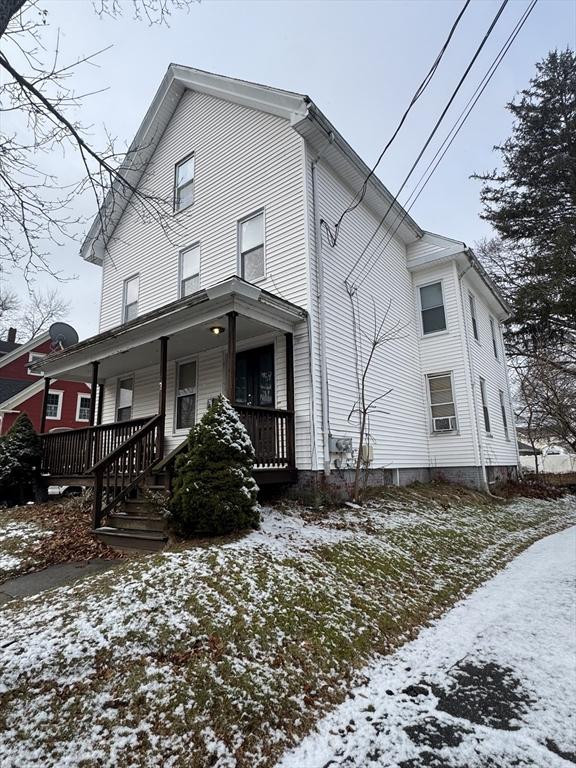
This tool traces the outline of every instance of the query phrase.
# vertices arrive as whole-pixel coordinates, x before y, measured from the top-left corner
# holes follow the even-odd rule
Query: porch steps
[[[96,529],[95,534],[99,540],[117,550],[125,550],[129,551],[136,550],[151,552],[161,551],[167,545],[168,537],[163,531],[151,530],[147,530],[125,529],[108,526],[104,526]]]

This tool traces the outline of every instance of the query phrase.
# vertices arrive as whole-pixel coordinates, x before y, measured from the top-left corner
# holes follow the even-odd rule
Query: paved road
[[[535,768],[572,768],[576,763],[576,527],[537,542],[494,578],[398,652],[365,670],[369,682],[355,689],[347,701],[319,724],[320,729],[280,762],[281,768],[372,768],[512,768],[528,766]]]

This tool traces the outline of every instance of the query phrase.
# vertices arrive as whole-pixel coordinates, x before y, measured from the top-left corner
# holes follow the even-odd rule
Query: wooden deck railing
[[[160,437],[164,429],[164,416],[158,415],[153,417],[135,433],[130,436],[113,451],[94,465],[89,471],[94,477],[94,508],[93,523],[95,528],[99,527],[102,519],[124,500],[127,496],[153,468],[160,458],[159,453]]]
[[[42,458],[41,471],[45,474],[63,477],[71,477],[84,475],[94,465],[110,454],[118,447],[150,421],[151,416],[143,418],[66,431],[41,434]]]
[[[290,411],[235,404],[234,407],[250,436],[256,456],[256,468],[293,468],[295,464],[294,419],[294,413]]]

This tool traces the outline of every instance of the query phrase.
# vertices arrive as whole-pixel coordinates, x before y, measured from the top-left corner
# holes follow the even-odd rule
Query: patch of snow
[[[576,526],[535,543],[503,571],[393,655],[369,665],[362,672],[369,681],[354,689],[349,699],[320,722],[316,732],[305,739],[299,747],[284,756],[277,768],[318,768],[343,765],[359,768],[373,764],[381,768],[398,766],[403,760],[417,766],[421,751],[431,748],[416,744],[404,729],[425,732],[432,722],[459,732],[460,744],[440,747],[439,753],[445,766],[484,766],[489,758],[499,765],[568,766],[568,762],[546,746],[551,741],[559,751],[574,753],[576,705]],[[480,669],[508,669],[521,686],[526,700],[525,710],[509,728],[496,728],[437,709],[440,693],[455,688],[454,670],[459,664]],[[428,692],[418,695],[403,693],[411,686],[421,686]]]

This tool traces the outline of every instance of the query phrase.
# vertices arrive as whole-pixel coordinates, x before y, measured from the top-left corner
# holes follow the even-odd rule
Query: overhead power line
[[[510,0],[503,0],[487,31],[466,68],[458,83],[414,162],[411,167],[401,186],[386,210],[379,223],[365,246],[351,267],[345,279],[345,284],[350,285],[350,277],[374,240],[393,207],[397,202],[399,196],[408,182],[426,150],[431,142],[468,75],[490,36],[505,8]]]
[[[345,217],[360,205],[365,196],[369,181],[374,174],[385,154],[394,141],[413,107],[425,91],[432,79],[449,45],[454,33],[471,1],[466,0],[451,28],[444,43],[430,69],[416,91],[396,128],[380,154],[376,162],[366,177],[360,189],[355,195],[348,207],[344,210],[334,226],[333,234],[327,223],[323,221],[332,247],[336,245],[340,227]]]
[[[538,0],[531,0],[513,29],[460,114],[449,132],[415,185],[413,190],[403,206],[404,212],[397,217],[397,223],[393,230],[382,238],[377,250],[370,258],[360,272],[355,284],[356,289],[362,285],[371,273],[379,258],[383,254],[412,208],[424,190],[458,134],[466,122],[481,96],[492,79],[507,53],[537,4]]]

